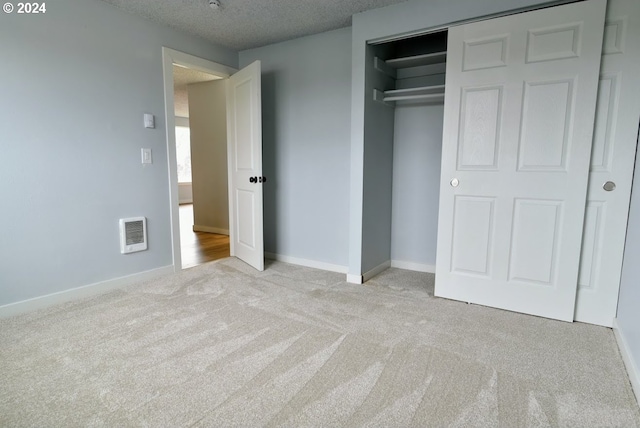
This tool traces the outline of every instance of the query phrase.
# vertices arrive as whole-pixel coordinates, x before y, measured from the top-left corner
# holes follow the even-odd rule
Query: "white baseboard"
[[[348,283],[355,284],[363,284],[363,277],[364,276],[360,275],[347,274],[346,282]]]
[[[613,331],[629,377],[636,399],[640,406],[640,371],[637,364],[634,360],[623,332],[618,326],[617,317],[613,322]]]
[[[391,267],[396,268],[414,271],[420,272],[433,273],[435,274],[435,269],[436,269],[435,265],[430,265],[411,262],[402,261],[398,260],[391,260]]]
[[[197,225],[193,225],[193,231],[196,232],[203,232],[219,234],[225,235],[229,235],[229,230],[227,229],[218,228],[206,226]]]
[[[346,266],[332,264],[316,261],[292,257],[273,253],[265,252],[265,257],[272,260],[281,261],[286,263],[318,269],[328,271],[340,273],[347,273],[348,269]]]
[[[7,317],[21,314],[54,305],[85,297],[97,295],[111,290],[121,288],[139,282],[165,275],[174,273],[174,267],[171,265],[127,276],[117,278],[62,291],[22,301],[0,306],[0,317]]]
[[[391,267],[391,261],[388,260],[370,270],[362,275],[363,279],[363,282],[365,282],[377,275],[379,274],[390,267]]]
[[[354,284],[362,284],[385,270],[392,266],[392,261],[386,261],[365,273],[361,275],[347,274],[346,282]]]

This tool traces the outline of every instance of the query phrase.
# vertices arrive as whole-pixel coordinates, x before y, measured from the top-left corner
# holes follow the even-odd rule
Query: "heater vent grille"
[[[120,219],[120,237],[121,253],[124,254],[145,250],[147,249],[146,218],[144,217],[136,217],[134,218]]]
[[[144,227],[142,221],[135,221],[131,222],[126,222],[125,227],[126,245],[140,244],[144,242]]]

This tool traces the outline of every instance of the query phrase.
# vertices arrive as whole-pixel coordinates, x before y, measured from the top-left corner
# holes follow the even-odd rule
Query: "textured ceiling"
[[[203,82],[220,79],[220,77],[212,75],[195,70],[173,65],[174,92],[174,99],[175,115],[181,117],[189,117],[188,102],[188,94],[187,85],[189,84]]]
[[[348,26],[351,24],[351,16],[356,13],[402,2],[407,0],[220,0],[221,7],[215,11],[209,5],[209,0],[102,0],[122,9],[154,21],[203,38],[213,43],[236,50],[243,50]]]

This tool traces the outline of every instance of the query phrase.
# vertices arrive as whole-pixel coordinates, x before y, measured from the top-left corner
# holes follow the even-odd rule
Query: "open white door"
[[[638,119],[640,115],[640,15],[640,0],[608,0],[594,137],[593,143],[579,278],[575,320],[611,327],[616,316],[621,272],[638,133]]]
[[[606,0],[589,0],[450,28],[448,38],[447,73],[435,295],[443,297],[567,321],[573,321],[596,99]]]
[[[231,256],[237,257],[260,271],[264,270],[263,221],[262,132],[261,121],[261,70],[260,61],[256,61],[228,78],[227,101],[227,130],[228,148],[230,252]]]

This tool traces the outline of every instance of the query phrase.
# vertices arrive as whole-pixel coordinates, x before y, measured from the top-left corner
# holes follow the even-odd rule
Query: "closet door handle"
[[[250,177],[249,179],[250,183],[257,183],[257,177]]]
[[[610,192],[616,189],[616,185],[615,182],[609,181],[608,181],[603,184],[603,189],[606,191]]]
[[[459,184],[459,180],[457,178],[454,178],[450,181],[450,185],[455,188],[456,186],[457,188]]]

